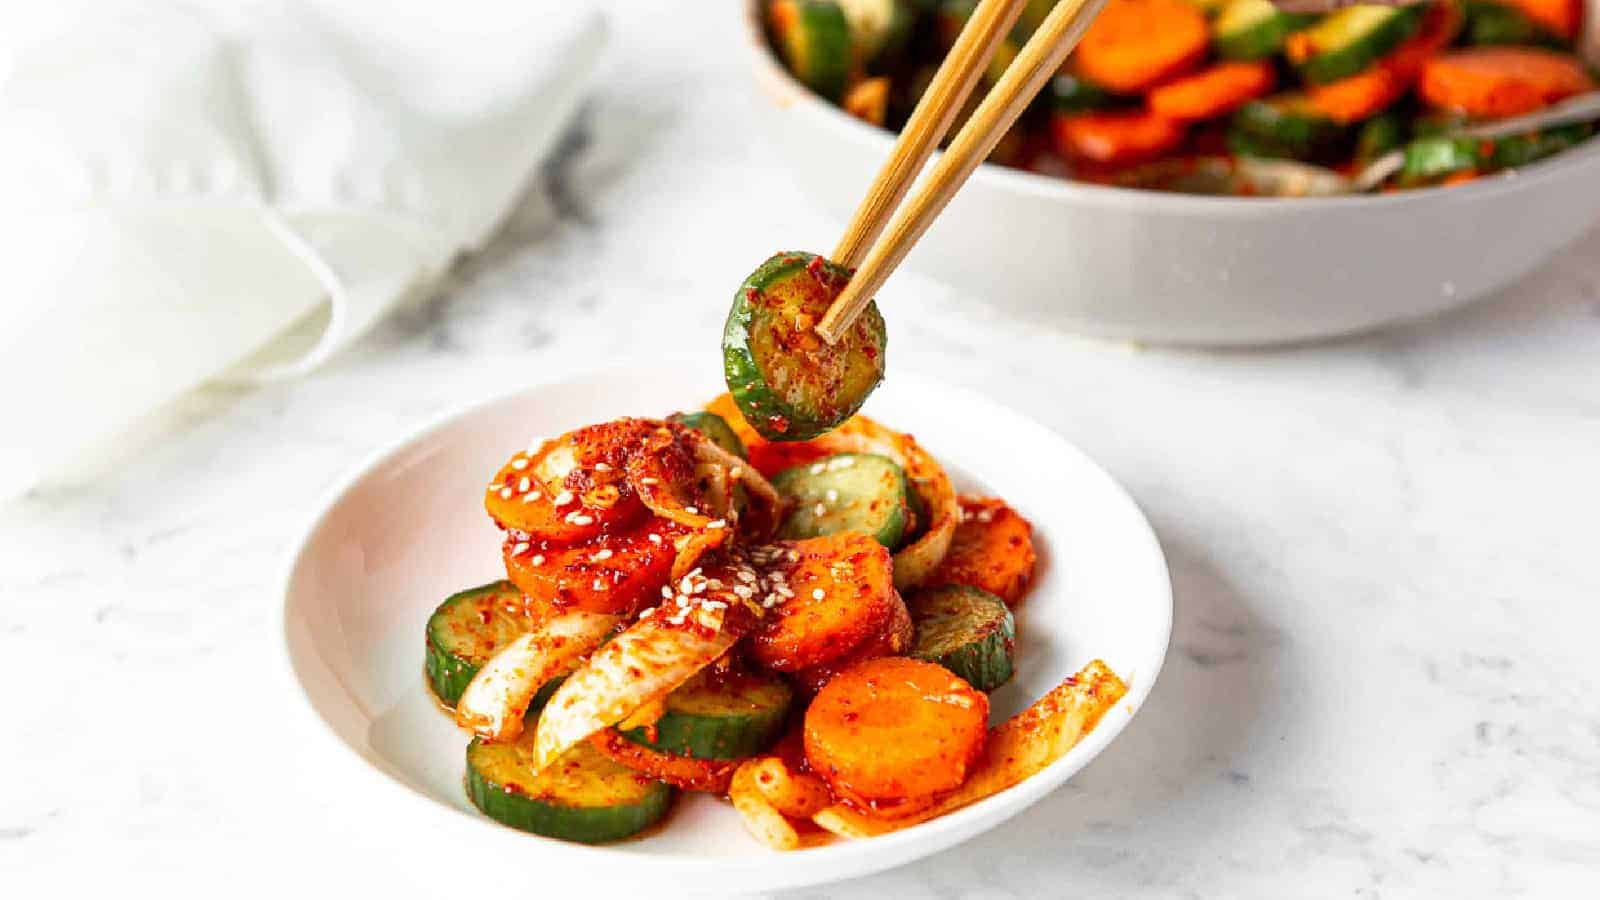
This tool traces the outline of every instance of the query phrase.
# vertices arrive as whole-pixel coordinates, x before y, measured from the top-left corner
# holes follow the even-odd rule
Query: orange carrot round
[[[686,528],[654,518],[625,533],[604,535],[599,539],[575,545],[556,545],[525,541],[515,535],[507,537],[501,549],[508,577],[526,596],[530,611],[539,617],[571,608],[610,614],[628,614],[655,598],[657,590],[669,579],[675,556],[674,541],[686,533]],[[659,542],[650,540],[651,533],[660,536]]]
[[[1181,144],[1186,132],[1181,123],[1144,111],[1119,111],[1073,115],[1058,115],[1050,122],[1057,150],[1070,158],[1106,165],[1117,165],[1143,161],[1159,156]]]
[[[932,799],[959,786],[982,753],[987,730],[988,697],[938,665],[902,657],[883,657],[858,664],[840,673],[824,686],[806,712],[804,727],[805,754],[813,772],[821,776],[841,800],[864,811],[889,816],[925,807]]]
[[[1484,119],[1504,118],[1534,111],[1570,96],[1593,90],[1594,82],[1580,62],[1570,55],[1538,48],[1506,46],[1464,49],[1437,57],[1424,67],[1419,88],[1420,96],[1433,107]]]
[[[949,550],[939,568],[927,583],[931,585],[961,584],[982,589],[1003,599],[1008,605],[1015,606],[1025,592],[1033,575],[1036,559],[1030,523],[1004,502],[996,498],[964,496],[959,499],[963,518],[957,527]]]
[[[854,532],[843,533],[774,545],[793,552],[794,558],[783,557],[766,571],[782,573],[789,596],[769,611],[749,641],[751,656],[766,667],[786,673],[831,662],[846,655],[882,629],[891,618],[898,596],[893,585],[892,561],[887,550],[873,538]]]
[[[1183,121],[1197,121],[1216,117],[1228,113],[1252,99],[1269,93],[1276,82],[1276,72],[1270,61],[1225,61],[1156,87],[1146,97],[1150,112],[1169,119]]]
[[[1079,72],[1089,80],[1110,90],[1123,93],[1136,93],[1195,66],[1205,58],[1209,47],[1207,20],[1197,6],[1187,0],[1110,0],[1083,37],[1076,51],[1076,64]]]
[[[909,610],[897,593],[892,600],[890,617],[880,630],[838,660],[802,669],[793,673],[790,680],[805,693],[813,695],[839,672],[865,660],[904,654],[915,638],[915,626]]]

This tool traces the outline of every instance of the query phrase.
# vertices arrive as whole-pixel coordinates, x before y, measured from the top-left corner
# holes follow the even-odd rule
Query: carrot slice
[[[777,671],[790,672],[838,660],[880,631],[893,615],[896,600],[891,559],[887,550],[873,538],[853,531],[804,540],[774,544],[777,559],[762,568],[769,582],[780,579],[786,585],[788,596],[770,610],[751,637],[751,657]]]
[[[891,616],[881,629],[838,660],[802,669],[793,673],[791,680],[805,693],[814,695],[825,684],[841,671],[860,662],[880,657],[901,655],[909,648],[915,636],[915,625],[907,607],[897,592],[893,598]]]
[[[1340,124],[1350,124],[1373,116],[1395,103],[1411,88],[1428,62],[1453,40],[1461,24],[1462,14],[1455,3],[1439,3],[1429,9],[1417,33],[1376,64],[1361,73],[1326,84],[1306,86],[1310,107]]]
[[[1107,165],[1118,165],[1143,161],[1159,156],[1181,144],[1185,134],[1184,124],[1144,111],[1057,115],[1051,122],[1053,135],[1058,151],[1067,157]]]
[[[1558,37],[1569,42],[1576,39],[1581,28],[1584,14],[1584,0],[1495,0],[1518,10],[1533,22],[1542,26]]]
[[[539,541],[527,542],[515,534],[507,537],[501,550],[509,579],[526,595],[529,609],[536,617],[568,609],[615,614],[629,614],[651,598],[669,578],[676,555],[675,542],[689,531],[675,523],[652,518],[633,530],[619,534],[606,534],[595,540],[575,545],[554,545]]]
[[[1187,0],[1110,0],[1085,34],[1076,51],[1076,67],[1088,80],[1115,92],[1136,93],[1201,63],[1208,51],[1209,37],[1206,19],[1198,7]]]
[[[686,790],[721,794],[727,790],[740,760],[707,760],[665,753],[637,743],[608,728],[595,733],[590,740],[595,748],[614,761],[649,777]]]
[[[1251,100],[1271,91],[1276,81],[1276,70],[1270,61],[1225,61],[1154,88],[1147,96],[1147,106],[1152,113],[1169,119],[1181,121],[1198,121],[1223,115]]]
[[[926,808],[937,796],[960,786],[983,751],[988,717],[988,697],[938,665],[902,657],[886,657],[865,662],[841,672],[823,688],[806,712],[804,738],[807,761],[841,800],[860,809],[886,816]]]
[[[1480,47],[1455,51],[1433,59],[1423,69],[1419,90],[1421,97],[1433,107],[1485,119],[1503,118],[1534,111],[1571,96],[1594,89],[1594,82],[1577,58],[1562,53],[1530,47]]]
[[[961,584],[979,588],[1000,597],[1011,607],[1019,602],[1031,581],[1037,557],[1031,540],[1032,532],[1030,523],[1000,499],[963,495],[959,500],[962,511],[962,522],[957,526],[949,552],[928,584]]]

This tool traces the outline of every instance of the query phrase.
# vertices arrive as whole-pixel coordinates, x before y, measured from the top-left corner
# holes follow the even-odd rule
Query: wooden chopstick
[[[830,259],[846,267],[856,267],[879,234],[961,109],[1002,40],[1009,34],[1028,0],[983,0],[975,9],[907,121],[890,154],[852,218]]]
[[[815,328],[830,345],[843,335],[971,174],[980,165],[1048,81],[1054,76],[1106,0],[1060,0],[934,165],[922,186],[896,211],[878,242],[874,244],[845,288]]]

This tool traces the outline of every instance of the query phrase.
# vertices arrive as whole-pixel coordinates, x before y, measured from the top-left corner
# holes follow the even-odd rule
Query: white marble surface
[[[1600,262],[1599,230],[1511,291],[1468,312],[1385,335],[1269,354],[1139,351],[1011,326],[914,275],[897,279],[883,299],[893,333],[891,370],[934,372],[1025,408],[1085,448],[1128,486],[1156,525],[1172,564],[1178,606],[1172,656],[1148,706],[1114,747],[1068,787],[1003,828],[935,859],[806,897],[1236,897],[1593,896],[1600,887],[1600,538]],[[395,319],[319,375],[256,392],[211,392],[184,402],[157,437],[130,440],[111,469],[0,510],[0,651],[8,681],[0,748],[0,883],[42,886],[46,897],[113,888],[124,892],[401,887],[434,896],[471,878],[426,854],[425,836],[346,806],[289,708],[270,622],[283,554],[320,493],[362,456],[438,412],[579,363],[700,345],[708,366],[732,284],[775,248],[826,248],[838,226],[814,215],[739,122],[749,93],[721,4],[621,3],[612,63],[585,118],[496,245],[466,265],[444,295]],[[529,873],[529,893],[581,887],[581,873]]]

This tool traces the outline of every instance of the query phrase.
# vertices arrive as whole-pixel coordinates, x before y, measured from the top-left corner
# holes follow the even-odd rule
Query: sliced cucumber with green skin
[[[1015,619],[1003,600],[987,592],[967,585],[949,585],[920,592],[908,603],[916,629],[910,656],[943,666],[979,690],[992,691],[1012,678],[1015,637]]]
[[[1406,139],[1407,117],[1397,111],[1390,111],[1378,115],[1364,122],[1356,134],[1355,155],[1357,163],[1363,165],[1372,161],[1383,155],[1404,145]]]
[[[1483,140],[1475,138],[1432,137],[1414,140],[1406,146],[1403,165],[1398,179],[1405,184],[1428,183],[1459,172],[1477,170],[1486,164]]]
[[[1512,6],[1495,2],[1472,2],[1464,5],[1463,42],[1470,45],[1531,45],[1562,49],[1566,47],[1566,43]]]
[[[769,7],[769,18],[780,54],[792,75],[819,94],[835,102],[843,95],[854,60],[854,52],[849,22],[841,6],[831,0],[774,0]]]
[[[1212,25],[1212,44],[1219,57],[1236,60],[1255,60],[1271,57],[1282,49],[1285,40],[1290,33],[1306,28],[1316,21],[1315,15],[1287,13],[1279,9],[1269,0],[1226,0]]]
[[[909,518],[909,488],[904,469],[886,457],[873,454],[843,453],[780,471],[772,480],[773,487],[789,502],[790,510],[779,530],[780,539],[797,540],[853,531],[871,536],[889,550],[899,545]]]
[[[1593,126],[1587,123],[1577,123],[1548,129],[1543,131],[1506,137],[1496,141],[1489,162],[1489,168],[1500,169],[1522,166],[1559,153],[1585,141],[1593,134]]]
[[[528,620],[522,613],[522,592],[509,581],[498,581],[451,595],[435,611],[427,622],[425,667],[430,685],[438,698],[447,706],[454,707],[479,669],[499,650],[530,629]],[[555,689],[547,685],[534,700],[540,706]]]
[[[742,441],[727,422],[720,416],[712,412],[700,411],[670,415],[669,420],[700,432],[721,448],[741,459],[748,459],[747,451]]]
[[[619,731],[627,739],[661,752],[701,759],[723,760],[749,757],[765,751],[782,736],[793,695],[792,689],[782,679],[765,672],[703,672],[665,697],[663,714],[653,725]]]
[[[1058,112],[1075,113],[1105,110],[1130,105],[1139,100],[1114,93],[1098,85],[1070,73],[1064,72],[1053,77],[1047,89],[1047,94],[1051,108]]]
[[[1230,148],[1238,154],[1312,161],[1339,157],[1347,150],[1351,139],[1351,130],[1316,111],[1301,93],[1277,95],[1245,104],[1233,116],[1229,138]]]
[[[645,777],[607,758],[585,740],[542,772],[534,773],[532,730],[515,742],[487,743],[475,738],[466,750],[468,795],[474,805],[490,817],[512,828],[583,843],[604,843],[631,836],[659,820],[669,808],[673,793],[669,786]]]
[[[813,329],[850,277],[850,271],[813,254],[791,251],[772,256],[744,281],[735,295],[722,340],[725,382],[749,425],[774,442],[808,440],[834,428],[855,413],[883,379],[887,330],[875,304],[871,302],[837,343],[829,346]]]
[[[1297,68],[1309,82],[1324,84],[1360,73],[1414,34],[1422,21],[1426,8],[1426,3],[1402,7],[1370,5],[1345,7],[1324,17],[1304,32],[1314,49],[1311,56],[1297,63]]]

